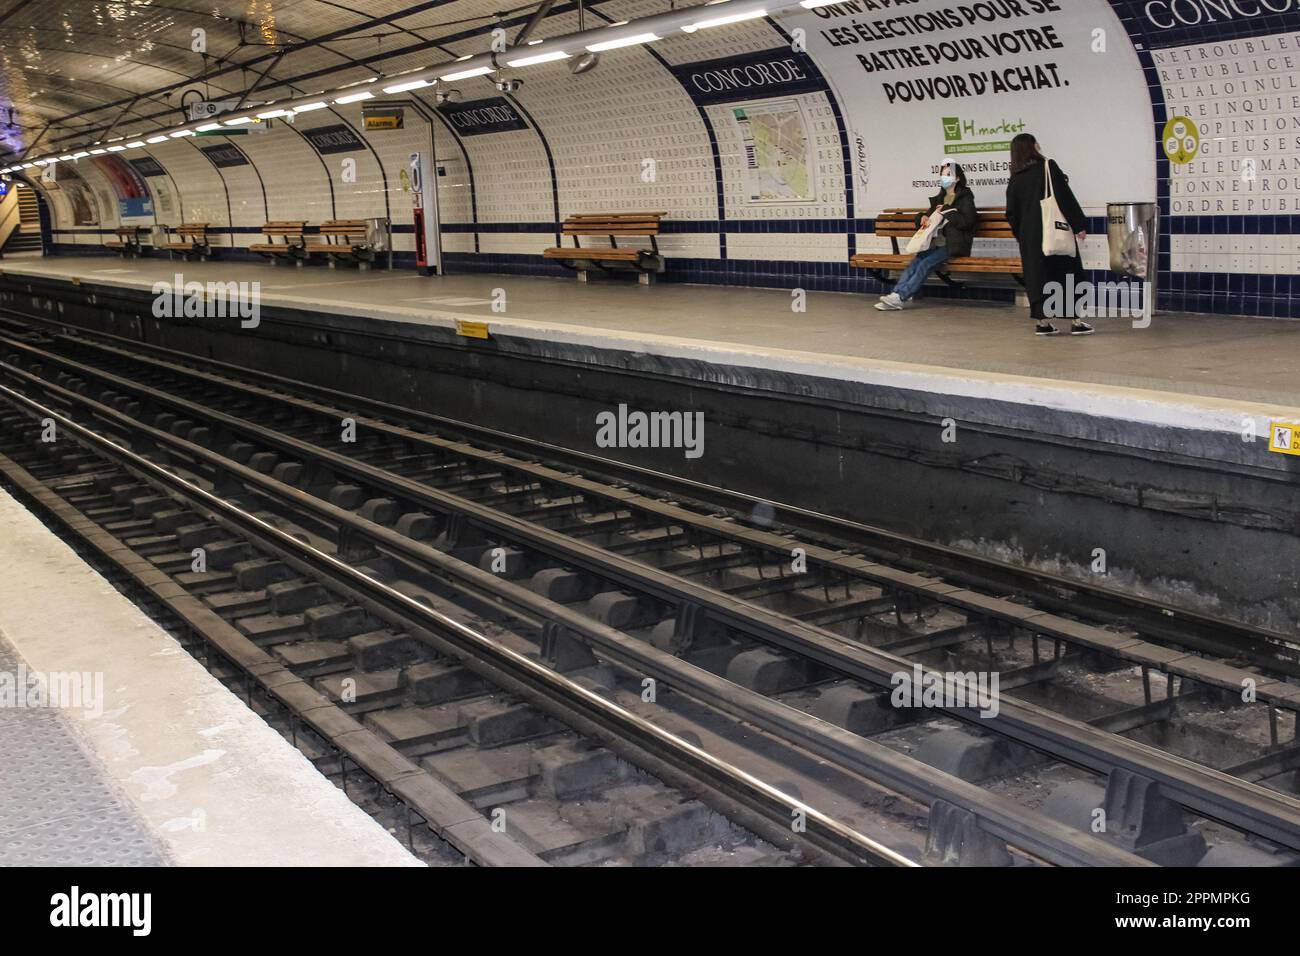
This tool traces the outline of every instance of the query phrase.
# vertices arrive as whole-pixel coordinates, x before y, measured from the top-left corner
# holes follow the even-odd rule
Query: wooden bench
[[[142,241],[147,232],[147,228],[143,226],[124,226],[115,229],[114,233],[119,237],[115,240],[105,240],[104,245],[109,248],[117,250],[125,257],[142,254],[145,248]]]
[[[336,219],[323,222],[319,230],[324,241],[307,245],[308,253],[320,253],[328,255],[330,268],[334,268],[338,261],[356,261],[360,269],[368,269],[378,250],[371,243],[369,232],[369,221],[365,219]],[[390,249],[390,243],[382,243],[384,249]],[[390,261],[391,268],[391,251],[389,251]]]
[[[593,266],[605,271],[631,270],[639,272],[639,281],[649,285],[654,274],[663,271],[663,259],[658,250],[656,238],[660,230],[660,221],[666,212],[570,215],[563,223],[562,235],[573,238],[574,247],[551,247],[544,251],[544,257],[575,269],[580,280],[586,281],[588,269]],[[581,247],[580,236],[606,236],[610,246]],[[618,238],[649,238],[650,249],[618,245]]]
[[[888,209],[875,219],[875,235],[890,237],[893,253],[860,252],[849,259],[852,266],[872,271],[883,282],[890,282],[892,273],[901,273],[914,256],[900,252],[900,241],[908,241],[917,231],[916,216],[928,214],[929,209]],[[939,281],[958,288],[966,283],[952,279],[952,274],[972,274],[1008,280],[1013,285],[1023,288],[1023,270],[1019,254],[1013,256],[971,256],[949,259],[935,273]],[[978,212],[975,238],[1015,240],[1010,225],[1007,221],[1005,207],[989,207]]]
[[[300,267],[307,256],[305,231],[306,221],[274,221],[265,223],[262,230],[269,242],[250,244],[250,250],[267,256],[273,264],[280,259],[294,260]]]
[[[187,260],[192,254],[201,259],[206,259],[212,252],[207,232],[210,224],[206,223],[179,224],[171,229],[172,234],[178,238],[165,244],[170,259],[175,253],[179,253]]]

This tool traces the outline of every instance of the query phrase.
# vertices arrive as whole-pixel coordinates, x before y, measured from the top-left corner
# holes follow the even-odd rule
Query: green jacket
[[[952,203],[945,203],[946,190],[942,190],[931,199],[924,213],[920,214],[915,218],[918,229],[922,217],[938,206],[955,211],[946,214],[942,233],[951,258],[969,256],[971,252],[978,219],[973,193],[969,188],[958,186]]]

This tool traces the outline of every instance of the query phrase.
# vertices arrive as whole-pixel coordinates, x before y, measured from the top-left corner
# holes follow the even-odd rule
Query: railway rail
[[[1061,584],[1030,574],[1023,590],[1006,590],[1012,569],[954,561],[954,575],[936,573],[942,550],[902,546],[886,561],[879,533],[869,549],[846,547],[827,521],[801,522],[794,508],[757,521],[719,489],[684,496],[680,481],[661,489],[651,474],[611,482],[606,463],[577,470],[574,457],[553,455],[518,438],[497,444],[482,430],[98,335],[50,329],[1,335],[3,398],[29,418],[60,419],[82,443],[209,512],[246,498],[256,506],[222,518],[246,539],[267,540],[249,514],[266,514],[295,530],[274,543],[282,555],[318,575],[353,570],[345,585],[358,605],[395,614],[393,595],[367,593],[377,577],[430,582],[508,620],[524,620],[547,675],[613,666],[762,732],[766,739],[819,759],[862,786],[885,787],[949,823],[927,836],[931,858],[965,825],[1029,858],[1052,863],[1142,862],[1120,846],[1058,823],[967,777],[1001,780],[1065,773],[1122,786],[1151,785],[1214,838],[1262,840],[1275,847],[1300,850],[1300,803],[1285,783],[1300,765],[1295,730],[1300,688],[1289,680],[1286,636],[1257,633],[1237,642],[1241,628],[1190,615],[1183,630],[1160,609],[1090,591],[1076,616],[1063,613]],[[1221,767],[1129,736],[1155,724],[1198,731],[1200,698],[1222,703],[1249,683],[1258,702],[1237,708],[1262,724],[1253,751]],[[1002,688],[995,717],[952,702],[919,714],[884,705],[901,673],[943,678],[936,663],[999,674]],[[1081,719],[1058,699],[1083,677],[1125,670],[1140,674],[1140,697]],[[885,848],[868,839],[850,851],[827,816],[816,833],[819,849],[862,860]],[[728,798],[761,810],[769,826],[791,808],[772,792],[737,795],[732,780]],[[288,556],[296,534],[312,542],[313,554]],[[1211,646],[1249,659],[1205,656]],[[539,699],[563,694],[538,683]],[[832,802],[853,791],[841,779]],[[819,786],[808,779],[786,791]]]

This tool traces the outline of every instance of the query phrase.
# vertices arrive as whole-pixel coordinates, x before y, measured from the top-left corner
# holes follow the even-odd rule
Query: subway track
[[[1268,653],[1236,661],[1204,653],[1214,622],[1194,621],[1186,648],[1172,645],[1167,636],[1063,614],[1024,594],[980,591],[828,541],[821,530],[750,520],[751,515],[541,460],[466,439],[467,425],[428,431],[415,415],[262,377],[186,366],[197,361],[98,336],[18,333],[1,338],[6,398],[29,423],[46,411],[91,426],[122,451],[127,446],[183,469],[214,497],[237,499],[290,528],[319,552],[365,566],[369,575],[476,605],[480,614],[527,622],[519,647],[559,673],[584,674],[619,668],[635,699],[638,677],[762,732],[766,740],[819,759],[843,776],[834,782],[782,779],[783,793],[822,794],[828,802],[860,799],[848,782],[888,790],[926,812],[929,859],[955,855],[962,831],[1045,863],[1116,862],[1106,851],[1139,849],[1142,839],[1101,840],[1038,815],[1032,790],[1102,786],[1107,809],[1124,815],[1124,793],[1157,793],[1187,817],[1163,850],[1196,856],[1205,842],[1300,849],[1300,805],[1295,798],[1297,685],[1289,682],[1275,635],[1251,635]],[[218,581],[185,579],[225,619],[255,623],[328,695],[349,679],[366,694],[346,704],[355,712],[404,691],[413,642],[399,633],[379,633],[369,659],[358,628],[375,623],[336,599],[312,605],[310,641],[283,622],[261,623],[274,582],[253,575],[225,592]],[[938,674],[939,669],[999,674],[1002,692],[996,716],[981,717],[973,707],[905,708],[886,706],[896,673]],[[137,504],[115,516],[178,563],[209,531],[178,537]],[[106,509],[125,493],[63,471],[56,479]],[[364,648],[351,658],[345,670],[339,635]],[[777,799],[766,808],[768,824],[790,810]],[[1244,681],[1255,690],[1252,704],[1240,702]],[[370,718],[385,736],[398,724]]]

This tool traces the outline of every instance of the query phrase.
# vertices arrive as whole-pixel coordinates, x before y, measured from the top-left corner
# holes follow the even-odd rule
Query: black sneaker
[[[1046,322],[1038,322],[1035,328],[1035,334],[1041,336],[1047,336],[1059,334],[1058,329],[1050,323]]]
[[[1093,334],[1095,330],[1092,326],[1084,322],[1076,320],[1072,323],[1070,335],[1086,335]]]

